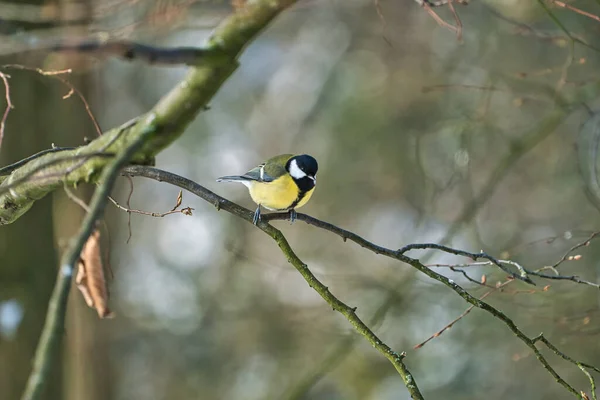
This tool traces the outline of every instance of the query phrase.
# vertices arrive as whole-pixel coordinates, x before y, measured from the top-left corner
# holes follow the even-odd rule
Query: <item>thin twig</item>
[[[463,313],[456,318],[434,334],[425,340],[418,344],[413,347],[414,349],[418,349],[422,347],[430,341],[440,336],[447,330],[451,328],[458,322],[471,312],[475,307],[474,305],[470,305]],[[489,295],[502,288],[514,281],[515,280],[508,280],[492,288],[488,291],[478,298],[482,300],[489,296]]]
[[[79,97],[83,104],[89,117],[93,124],[98,136],[102,135],[102,131],[84,95],[70,82],[60,75],[73,73],[71,69],[46,71],[39,68],[33,68],[17,64],[9,64],[1,66],[0,68],[22,70],[36,72],[41,75],[51,77],[61,82],[69,88],[69,92],[63,96],[63,99],[67,99],[74,93]]]
[[[440,7],[448,4],[450,0],[439,0],[435,1],[427,0],[415,0],[420,6],[424,6],[426,5],[430,7]],[[469,4],[469,0],[457,0],[456,2],[459,4],[463,5],[467,5]]]
[[[561,264],[566,261],[568,261],[570,256],[572,252],[580,248],[589,246],[590,242],[596,238],[600,235],[600,231],[596,231],[591,234],[585,241],[578,243],[570,248],[563,256],[563,257],[551,266],[551,268],[556,268]]]
[[[558,271],[555,267],[566,261],[574,261],[578,260],[577,256],[569,256],[568,254],[575,249],[590,243],[589,240],[575,246],[567,252],[567,254],[560,260],[552,266],[545,266],[534,270],[530,270],[524,267],[520,264],[511,260],[495,260],[500,264],[506,264],[514,266],[521,271],[528,275],[536,276],[542,278],[552,280],[568,280],[573,282],[590,286],[600,289],[600,284],[584,280],[577,276],[565,275],[560,275]],[[476,262],[465,264],[428,264],[427,267],[447,267],[453,269],[470,267],[498,265],[491,261],[487,261],[483,262]],[[550,270],[556,274],[554,275],[548,275],[541,272],[546,270]],[[432,248],[437,248],[437,244]]]
[[[490,288],[494,288],[494,286],[492,286],[484,282],[480,281],[477,280],[468,275],[467,272],[462,269],[458,266],[448,265],[449,269],[453,271],[461,274],[469,281],[479,286],[487,287]]]
[[[548,0],[557,6],[563,8],[567,9],[574,12],[592,19],[598,22],[600,22],[600,18],[599,16],[585,11],[565,3],[561,1],[555,0]]]
[[[43,150],[26,158],[14,163],[4,167],[0,168],[0,176],[8,175],[18,168],[35,159],[46,154],[50,153],[75,149],[75,147],[55,147]]]
[[[453,5],[453,0],[448,0],[448,6],[454,18],[456,26],[456,31],[458,41],[462,41],[462,22],[455,9]]]
[[[130,190],[127,198],[126,205],[127,208],[131,208],[131,200],[134,190],[134,183],[132,178],[128,176],[126,176],[127,179],[130,185]],[[131,213],[128,213],[128,238],[126,242],[128,244],[132,236],[131,217]]]
[[[519,274],[514,273],[508,269],[498,260],[484,252],[474,253],[452,248],[447,246],[431,243],[423,243],[421,244],[410,244],[398,250],[398,254],[403,254],[411,250],[418,249],[436,249],[448,253],[468,257],[474,260],[485,259],[492,263],[514,278],[519,279],[530,284],[536,285],[528,276],[527,272],[523,267],[516,263],[510,263],[518,269]]]
[[[387,22],[385,18],[381,9],[381,7],[380,0],[374,0],[374,6],[379,18],[382,23],[383,29],[383,35],[382,35],[385,42],[391,47],[393,47],[391,41],[387,36],[388,30]]]
[[[84,163],[95,157],[106,158],[111,158],[115,156],[115,154],[111,152],[95,152],[91,153],[83,154],[56,158],[35,167],[22,177],[13,180],[8,184],[0,186],[0,196],[8,192],[12,189],[26,182],[46,179],[58,176],[63,176],[73,171],[70,170],[62,171],[41,175],[35,175],[40,172],[47,169],[52,166],[70,161],[80,160]]]
[[[65,192],[70,199],[78,205],[85,211],[89,213],[90,212],[90,208],[89,207],[82,199],[77,196],[70,190],[65,182],[63,186],[64,186],[64,188]]]
[[[577,43],[595,51],[600,51],[600,48],[596,47],[573,35],[566,27],[550,9],[546,4],[544,0],[537,0],[538,4],[543,8],[550,18],[565,34],[569,38],[572,43]]]
[[[135,213],[148,216],[160,218],[164,217],[168,215],[177,214],[183,214],[189,216],[191,216],[194,209],[190,207],[186,207],[179,209],[180,203],[179,199],[177,203],[171,210],[162,213],[152,212],[134,209],[120,205],[116,200],[109,196],[109,200],[118,208],[128,213]],[[181,197],[181,190],[180,195]]]
[[[589,379],[592,392],[592,399],[597,400],[596,393],[596,386],[594,378],[589,373],[586,369],[591,369],[600,374],[600,369],[590,364],[584,363],[577,361],[560,351],[542,334],[541,334],[531,340],[535,343],[540,340],[544,344],[557,355],[567,361],[575,365],[583,371],[583,372]]]
[[[433,9],[427,2],[423,2],[422,6],[429,14],[438,24],[439,26],[444,27],[458,34],[458,29],[454,26],[448,23],[441,18]]]
[[[3,82],[5,91],[5,99],[7,104],[0,123],[0,149],[1,147],[7,118],[10,112],[14,107],[11,101],[10,91],[10,87],[8,81],[9,75],[0,72],[0,78]]]

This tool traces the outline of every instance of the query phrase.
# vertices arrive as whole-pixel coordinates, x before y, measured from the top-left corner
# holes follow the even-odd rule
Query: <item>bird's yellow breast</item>
[[[253,181],[248,189],[254,202],[268,209],[281,211],[290,209],[298,199],[300,192],[299,188],[291,177],[287,174],[278,178],[271,182],[261,182]],[[304,197],[293,207],[298,208],[304,205],[311,198],[314,188],[305,193]]]

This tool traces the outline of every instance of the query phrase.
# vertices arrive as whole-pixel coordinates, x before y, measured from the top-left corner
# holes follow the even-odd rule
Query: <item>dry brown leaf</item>
[[[101,255],[100,240],[100,234],[99,230],[95,230],[90,236],[82,250],[78,265],[78,271],[76,279],[76,284],[88,306],[95,308],[100,318],[110,318],[114,316],[108,307],[108,292]]]

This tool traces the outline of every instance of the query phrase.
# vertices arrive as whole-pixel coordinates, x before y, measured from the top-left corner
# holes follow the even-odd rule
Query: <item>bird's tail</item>
[[[242,182],[242,183],[246,182],[250,180],[248,177],[242,176],[222,176],[224,177],[220,177],[215,181],[220,182]]]

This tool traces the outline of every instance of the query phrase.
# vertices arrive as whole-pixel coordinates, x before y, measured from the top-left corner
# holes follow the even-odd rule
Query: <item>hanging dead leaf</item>
[[[78,264],[78,271],[76,279],[76,284],[88,306],[95,308],[100,318],[110,318],[114,316],[108,307],[108,292],[101,255],[100,242],[100,234],[99,230],[95,230],[90,236],[82,250]]]

